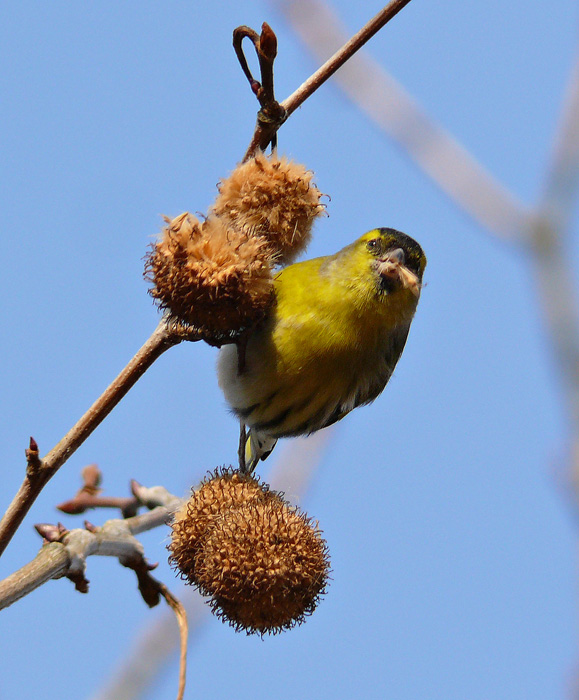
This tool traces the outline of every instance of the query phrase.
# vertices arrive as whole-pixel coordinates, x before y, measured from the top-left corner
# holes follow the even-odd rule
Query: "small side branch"
[[[83,484],[74,497],[57,505],[57,509],[64,513],[71,515],[83,514],[87,509],[102,508],[116,508],[120,510],[123,517],[128,518],[136,515],[141,502],[135,494],[135,489],[138,485],[136,481],[131,482],[133,497],[111,497],[101,496],[100,484],[102,480],[102,474],[96,464],[89,464],[82,471]]]
[[[122,565],[134,570],[137,576],[139,589],[144,600],[151,607],[159,602],[162,585],[150,576],[150,572],[156,565],[147,564],[141,543],[134,536],[168,522],[174,512],[182,502],[162,487],[145,488],[139,485],[142,503],[153,509],[149,512],[126,519],[111,519],[98,528],[86,521],[84,529],[80,528],[68,531],[61,525],[38,525],[37,530],[44,536],[45,544],[34,559],[10,576],[0,582],[0,609],[7,607],[50,580],[67,576],[80,592],[88,592],[88,581],[85,577],[86,560],[89,555],[116,556]]]

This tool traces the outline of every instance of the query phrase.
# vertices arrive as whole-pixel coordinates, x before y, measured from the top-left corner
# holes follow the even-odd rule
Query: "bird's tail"
[[[245,446],[245,468],[247,472],[251,474],[256,467],[258,462],[267,458],[274,448],[277,442],[277,438],[272,438],[262,434],[257,431],[250,429]]]

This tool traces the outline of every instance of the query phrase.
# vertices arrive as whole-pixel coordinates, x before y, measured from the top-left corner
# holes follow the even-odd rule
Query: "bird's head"
[[[376,316],[377,323],[384,323],[395,324],[408,321],[414,313],[420,296],[423,274],[426,264],[426,258],[420,245],[406,234],[390,228],[378,228],[368,232],[357,240],[326,260],[320,268],[321,273],[330,275],[353,294],[349,298],[358,313],[366,314],[370,309]]]
[[[426,258],[420,245],[408,235],[391,228],[377,228],[363,235],[354,245],[357,257],[369,265],[377,288],[380,293],[392,294],[398,291],[407,290],[418,299],[422,284],[422,278],[426,263]]]

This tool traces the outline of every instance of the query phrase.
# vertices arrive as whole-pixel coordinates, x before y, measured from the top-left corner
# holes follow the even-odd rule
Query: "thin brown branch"
[[[82,493],[71,499],[61,503],[56,506],[57,509],[69,515],[76,515],[84,513],[87,509],[102,508],[113,508],[121,510],[123,517],[131,517],[136,514],[139,503],[137,499],[133,497],[109,497]]]
[[[139,506],[143,505],[139,499],[134,493],[133,487],[133,497],[109,497],[100,495],[102,491],[100,487],[102,479],[102,473],[96,464],[91,464],[83,468],[82,473],[83,484],[73,498],[59,504],[55,507],[60,511],[70,515],[79,515],[92,508],[115,508],[120,510],[125,519],[136,515]],[[132,485],[137,483],[133,481]]]
[[[281,103],[289,116],[312,94],[356,53],[368,41],[411,1],[409,0],[394,0],[385,7],[348,41],[290,96]]]
[[[27,452],[28,466],[25,478],[21,486],[0,522],[0,555],[2,554],[30,508],[46,484],[66,461],[90,435],[160,355],[182,339],[171,330],[162,320],[152,335],[105,391],[55,447],[38,463],[32,469],[30,459]]]
[[[275,103],[280,109],[274,110],[264,118],[258,117],[256,128],[244,159],[246,160],[254,155],[258,149],[264,150],[268,144],[274,141],[277,131],[292,113],[342,66],[368,41],[411,1],[409,0],[393,0],[368,22],[292,94],[281,103]],[[273,82],[270,89],[273,97]],[[261,114],[265,111],[262,104]]]
[[[518,241],[527,229],[531,216],[530,210],[520,202],[499,182],[450,134],[432,119],[388,72],[379,64],[362,52],[350,60],[335,77],[335,81],[355,104],[392,138],[399,143],[422,170],[460,207],[491,232],[504,239]],[[273,4],[281,11],[298,35],[317,59],[322,60],[342,45],[347,36],[346,31],[327,4],[319,0],[273,0]]]

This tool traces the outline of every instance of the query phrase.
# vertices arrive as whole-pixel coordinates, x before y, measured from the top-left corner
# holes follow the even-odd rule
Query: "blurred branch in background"
[[[90,700],[137,700],[149,692],[155,681],[173,659],[179,648],[174,617],[168,611],[164,611],[140,633],[134,645],[102,689],[92,696]],[[306,492],[336,428],[332,427],[314,434],[307,438],[296,438],[288,445],[273,469],[269,479],[272,489],[286,492],[286,497],[294,503],[299,501]],[[209,619],[210,610],[196,590],[190,587],[182,589],[178,597],[186,609],[189,622],[190,639],[201,630],[202,625]]]
[[[579,443],[579,365],[577,311],[572,272],[566,246],[579,177],[579,60],[572,74],[559,128],[555,138],[551,165],[545,179],[541,201],[535,209],[521,203],[459,144],[450,134],[429,117],[409,95],[382,67],[362,53],[349,60],[334,76],[341,88],[367,115],[406,150],[416,163],[454,202],[492,235],[509,242],[520,244],[520,251],[530,251],[546,326],[562,381],[574,443]],[[105,689],[94,696],[92,700],[137,700],[172,657],[177,648],[172,618],[164,614],[146,631]],[[345,43],[348,36],[327,4],[314,0],[271,0],[318,59],[324,60]],[[330,431],[324,431],[304,440],[294,440],[275,469],[271,481],[276,489],[289,490],[290,497],[304,493]],[[194,629],[198,629],[208,612],[197,593],[189,590],[183,597]]]
[[[521,252],[530,253],[543,320],[559,375],[571,434],[572,472],[575,500],[579,503],[579,341],[578,308],[570,252],[567,247],[570,223],[576,201],[579,178],[579,58],[573,69],[554,142],[551,164],[545,177],[541,199],[535,208],[522,203],[478,163],[472,155],[426,113],[383,67],[361,52],[352,58],[333,78],[350,99],[406,151],[415,162],[450,199],[492,235],[507,241],[521,244]],[[329,5],[319,0],[271,0],[316,58],[322,60],[344,41],[347,34]]]
[[[550,164],[545,177],[535,217],[529,231],[529,241],[539,300],[547,333],[550,339],[563,395],[571,437],[571,451],[572,479],[576,502],[579,503],[579,328],[578,321],[579,313],[570,246],[571,220],[576,203],[579,180],[579,55],[577,55],[569,81],[558,127],[555,134]]]
[[[461,208],[496,235],[509,241],[518,239],[528,223],[530,211],[521,203],[471,156],[450,134],[434,121],[385,69],[366,54],[360,52],[349,60],[334,76],[334,80],[351,100],[374,122],[399,144],[425,173]],[[324,60],[347,40],[348,34],[328,4],[317,0],[269,0],[282,14],[316,59]]]
[[[542,201],[542,209],[549,212],[549,216],[557,221],[558,228],[566,237],[569,233],[570,221],[577,199],[577,187],[579,183],[579,53],[571,72],[565,97],[562,108],[559,125],[556,131],[553,145],[551,161],[544,183]]]

